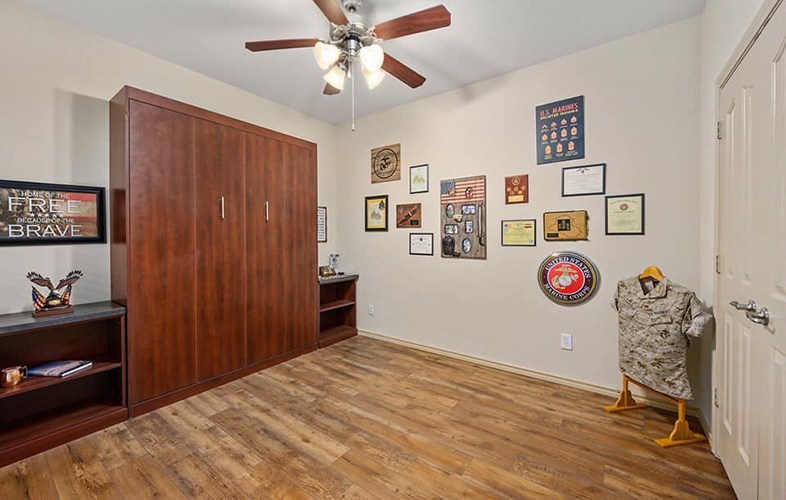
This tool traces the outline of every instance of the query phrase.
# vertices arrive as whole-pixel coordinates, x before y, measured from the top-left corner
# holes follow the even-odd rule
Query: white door
[[[786,8],[780,8],[771,19],[750,51],[721,90],[720,99],[721,125],[718,240],[719,255],[718,303],[716,309],[719,356],[718,407],[715,417],[720,419],[716,447],[739,498],[786,499]]]

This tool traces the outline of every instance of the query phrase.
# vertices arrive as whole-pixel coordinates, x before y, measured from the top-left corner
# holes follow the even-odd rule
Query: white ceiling
[[[453,14],[452,27],[385,42],[385,50],[426,77],[427,82],[414,91],[389,75],[375,91],[368,91],[360,81],[356,88],[356,107],[358,117],[460,87],[521,68],[694,16],[702,12],[706,0],[366,0],[362,12],[368,23],[374,24],[435,5],[442,2]],[[350,93],[345,90],[340,96],[323,96],[322,72],[315,63],[311,49],[294,49],[263,53],[252,53],[244,49],[245,41],[284,38],[326,38],[328,23],[311,0],[16,0],[106,36],[305,113],[335,123],[350,119]]]

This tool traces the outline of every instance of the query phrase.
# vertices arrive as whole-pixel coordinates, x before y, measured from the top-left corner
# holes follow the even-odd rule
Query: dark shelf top
[[[126,311],[124,307],[109,301],[77,305],[74,305],[74,312],[37,318],[32,317],[32,311],[0,315],[0,336],[17,334],[32,331],[94,320],[106,319],[123,316]]]
[[[338,283],[357,280],[360,276],[356,274],[347,274],[329,278],[318,278],[319,285]]]

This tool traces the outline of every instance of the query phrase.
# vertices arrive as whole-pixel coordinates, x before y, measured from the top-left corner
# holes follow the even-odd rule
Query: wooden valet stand
[[[657,444],[664,448],[704,442],[708,439],[702,433],[695,433],[690,430],[689,424],[686,418],[686,404],[685,400],[677,399],[650,388],[634,380],[623,374],[622,390],[615,404],[603,407],[606,412],[612,413],[638,409],[647,407],[648,405],[644,403],[638,403],[634,400],[627,384],[631,382],[646,390],[653,392],[677,405],[678,413],[678,418],[671,433],[668,437],[654,440]]]

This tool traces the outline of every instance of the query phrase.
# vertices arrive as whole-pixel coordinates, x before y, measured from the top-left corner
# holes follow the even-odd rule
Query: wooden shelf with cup
[[[109,302],[73,306],[73,313],[35,318],[29,313],[0,315],[0,367],[21,366],[33,367],[47,362],[59,360],[89,360],[93,362],[92,367],[62,378],[29,376],[14,386],[0,388],[0,467],[126,420],[128,415],[125,387],[125,308]]]

